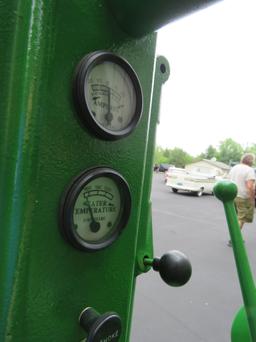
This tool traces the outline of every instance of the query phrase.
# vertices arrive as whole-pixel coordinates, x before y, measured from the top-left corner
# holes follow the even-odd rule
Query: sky
[[[245,147],[256,142],[256,0],[225,0],[176,21],[158,30],[157,55],[163,55],[168,59],[170,67],[170,76],[167,82],[163,85],[160,109],[160,122],[158,126],[156,144],[164,148],[170,148],[179,147],[193,156],[195,156],[205,151],[210,144],[217,148],[224,139],[231,138]]]

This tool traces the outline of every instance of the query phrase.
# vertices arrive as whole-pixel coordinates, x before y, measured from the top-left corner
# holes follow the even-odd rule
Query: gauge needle
[[[105,118],[107,122],[108,125],[110,125],[113,119],[113,114],[111,112],[111,90],[108,86],[108,110],[106,114],[105,113]]]
[[[99,231],[100,227],[100,223],[96,221],[93,215],[93,213],[91,207],[89,203],[88,198],[86,198],[86,202],[85,203],[88,207],[89,212],[91,219],[90,225],[89,226],[92,232],[96,232],[95,233]]]

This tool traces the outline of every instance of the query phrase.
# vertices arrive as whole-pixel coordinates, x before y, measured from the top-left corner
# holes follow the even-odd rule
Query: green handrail
[[[234,200],[237,194],[237,189],[236,185],[232,182],[228,181],[220,181],[215,185],[214,189],[214,193],[217,198],[223,202],[226,218],[228,226],[233,249],[241,290],[244,303],[244,307],[248,321],[251,338],[252,341],[256,341],[256,296],[254,280],[252,274],[246,250],[243,241],[241,232],[236,213],[234,204]],[[239,322],[235,323],[236,317],[233,326]],[[241,325],[241,322],[238,323]]]

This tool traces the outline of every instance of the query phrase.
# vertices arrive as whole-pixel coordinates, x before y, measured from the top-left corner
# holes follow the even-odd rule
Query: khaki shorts
[[[250,199],[245,199],[238,197],[236,197],[234,202],[235,202],[236,211],[237,211],[238,220],[241,221],[250,223],[253,221],[254,213],[254,203],[252,203]]]

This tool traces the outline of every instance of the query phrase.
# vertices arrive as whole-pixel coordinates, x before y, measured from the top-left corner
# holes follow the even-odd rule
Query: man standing
[[[230,172],[229,176],[230,180],[234,182],[237,186],[238,190],[237,196],[235,199],[235,205],[237,213],[240,229],[242,229],[244,223],[252,223],[254,215],[255,197],[255,172],[252,166],[256,157],[252,153],[247,153],[241,158],[241,162],[233,167]],[[227,245],[232,246],[231,241],[229,241]]]

